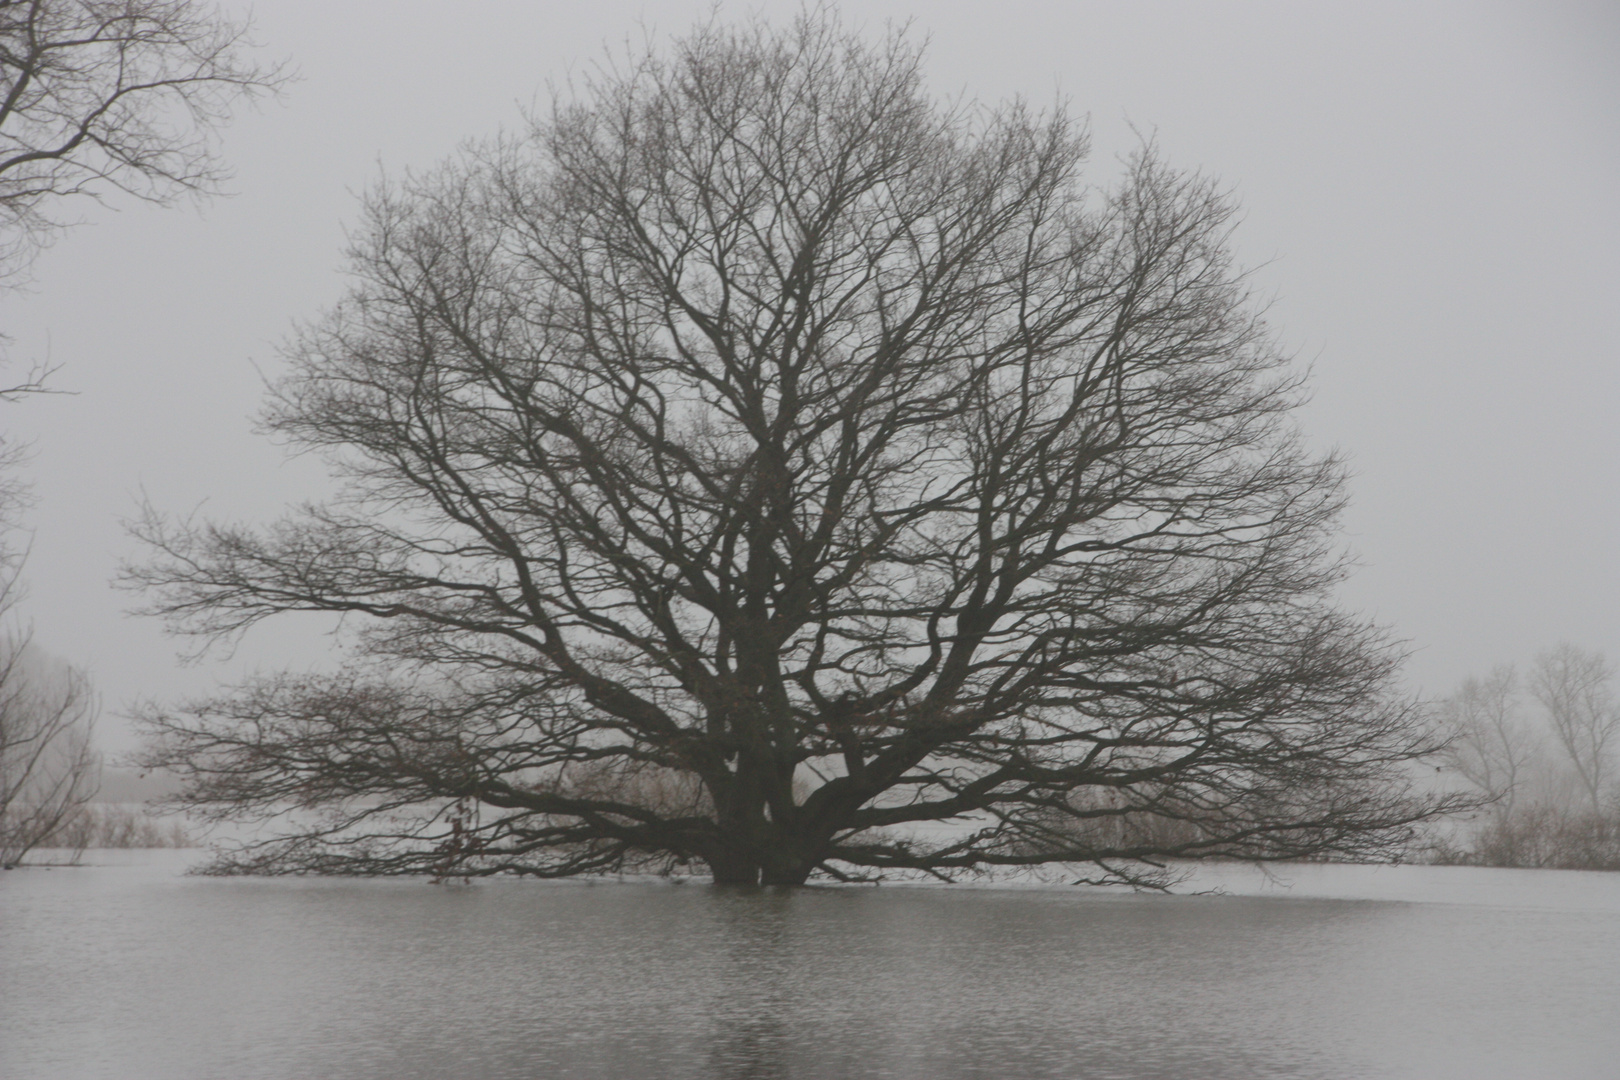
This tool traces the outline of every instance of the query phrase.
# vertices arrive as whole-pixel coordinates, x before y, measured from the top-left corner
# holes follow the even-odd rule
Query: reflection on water
[[[358,1078],[1115,1078],[1616,1077],[1620,1062],[1620,875],[1437,868],[1294,867],[1270,880],[1245,867],[1209,867],[1189,883],[1243,895],[1155,896],[1068,889],[898,888],[731,892],[693,885],[496,881],[446,888],[410,881],[192,879],[179,876],[176,853],[139,854],[109,865],[0,874],[0,1077],[31,1078],[353,1077]]]

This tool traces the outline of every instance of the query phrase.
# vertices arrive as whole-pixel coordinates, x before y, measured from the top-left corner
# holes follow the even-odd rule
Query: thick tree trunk
[[[796,886],[804,884],[813,868],[812,864],[789,862],[769,864],[761,869],[761,883],[765,885],[775,885]]]
[[[820,850],[820,844],[806,842],[782,833],[762,820],[756,830],[753,843],[741,842],[712,850],[704,855],[716,885],[773,885],[794,886],[803,885],[820,860],[808,852]]]
[[[708,853],[705,857],[716,885],[742,885],[753,886],[760,884],[761,870],[758,861],[740,852],[726,850]]]
[[[779,885],[796,886],[803,885],[820,860],[819,854],[823,849],[825,838],[819,837],[813,838],[789,832],[785,835],[779,833],[760,859],[762,883],[766,885]]]

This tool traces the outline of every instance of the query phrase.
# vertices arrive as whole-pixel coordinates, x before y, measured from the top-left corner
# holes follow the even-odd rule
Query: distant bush
[[[54,831],[41,846],[79,850],[91,848],[141,849],[150,848],[179,848],[193,846],[194,841],[181,821],[175,819],[163,820],[155,817],[140,807],[121,804],[88,804]]]
[[[1620,814],[1599,814],[1573,811],[1550,805],[1516,807],[1511,814],[1496,814],[1478,822],[1461,837],[1436,842],[1431,852],[1431,861],[1442,864],[1532,868],[1620,870]]]

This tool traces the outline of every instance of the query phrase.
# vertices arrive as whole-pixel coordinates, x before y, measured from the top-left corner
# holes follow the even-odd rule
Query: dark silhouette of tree
[[[282,612],[339,612],[355,636],[342,674],[264,678],[218,699],[150,710],[147,765],[183,771],[186,805],[222,817],[280,817],[290,832],[240,849],[224,870],[554,874],[705,863],[719,883],[769,883],[1078,861],[1098,880],[1143,880],[1139,859],[1389,855],[1437,804],[1409,796],[1403,767],[1430,749],[1412,706],[1390,689],[1401,656],[1376,629],[1332,607],[1342,467],[1305,451],[1289,421],[1303,378],[1276,349],[1226,244],[1235,206],[1213,181],[1168,169],[1149,145],[1107,190],[1085,183],[1086,132],[1061,111],[936,105],[922,85],[919,52],[897,33],[876,47],[813,14],[788,29],[711,27],[601,74],[528,130],[371,195],[352,248],[350,296],[302,336],[267,410],[267,428],[295,446],[328,455],[348,493],[264,530],[146,518],[136,530],[156,551],[128,577],[180,631],[223,639]]]
[[[214,130],[237,100],[280,87],[287,77],[281,67],[256,65],[247,58],[247,23],[229,19],[199,0],[0,0],[0,282],[23,274],[38,247],[65,225],[52,209],[61,199],[82,194],[99,198],[117,189],[149,201],[167,203],[182,195],[215,193],[226,176],[215,149]]]

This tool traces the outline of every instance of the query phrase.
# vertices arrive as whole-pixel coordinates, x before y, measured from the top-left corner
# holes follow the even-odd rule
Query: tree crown
[[[1342,467],[1306,453],[1288,419],[1302,386],[1269,336],[1228,248],[1235,205],[1211,180],[1170,170],[1149,145],[1106,190],[1085,183],[1086,133],[1060,109],[937,107],[923,88],[920,52],[898,33],[875,45],[817,15],[782,30],[714,26],[598,77],[527,130],[372,194],[352,249],[350,297],[301,336],[265,417],[273,433],[328,454],[350,483],[346,498],[263,531],[145,522],[157,559],[132,573],[180,629],[220,636],[289,609],[365,615],[357,643],[370,674],[261,683],[225,699],[154,714],[154,762],[191,768],[194,801],[230,811],[316,803],[338,814],[244,865],[422,867],[452,850],[458,865],[558,874],[657,859],[702,860],[724,881],[1085,859],[1129,877],[1124,859],[1162,854],[1285,855],[1382,851],[1429,808],[1398,791],[1399,764],[1429,748],[1389,683],[1399,658],[1380,633],[1331,607]],[[418,808],[411,825],[379,829],[379,808]]]

